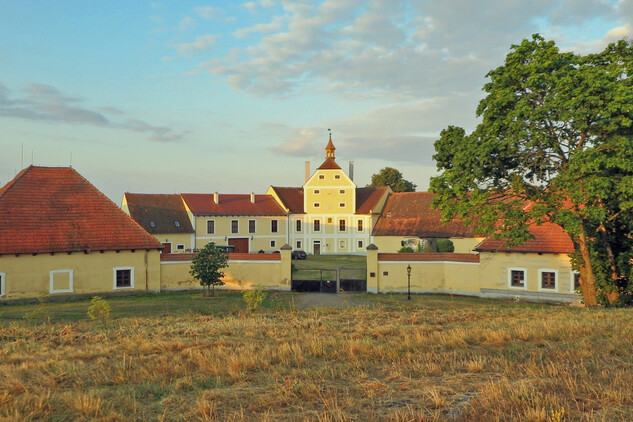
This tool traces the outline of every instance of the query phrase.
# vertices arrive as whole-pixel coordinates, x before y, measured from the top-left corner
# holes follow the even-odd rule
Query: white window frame
[[[71,269],[62,269],[58,270],[53,270],[49,271],[49,278],[50,282],[49,291],[50,294],[65,293],[72,293],[74,288],[74,271]],[[67,289],[54,290],[54,282],[55,274],[62,274],[67,272],[69,275],[69,288]]]
[[[177,250],[185,250],[185,244],[177,244],[176,249]]]
[[[5,284],[6,278],[6,273],[4,273],[0,272],[0,297],[5,296],[6,294],[6,282]]]
[[[357,221],[356,228],[358,233],[362,233],[366,230],[363,229],[365,228],[364,221],[363,219],[357,219]],[[359,230],[359,222],[361,227]]]
[[[296,247],[297,249],[301,249],[302,247],[302,242],[301,240],[297,240],[296,243]]]
[[[528,275],[527,268],[511,267],[513,268],[508,268],[507,279],[508,288],[510,289],[519,290],[527,290],[528,279]],[[515,286],[512,285],[512,271],[523,271],[524,275],[524,285],[523,287]]]
[[[253,234],[256,233],[257,229],[257,223],[255,219],[249,219],[249,223],[248,230],[249,234]],[[251,231],[251,221],[253,224],[253,231]]]
[[[216,230],[215,231],[216,227],[215,221],[216,222],[214,219],[207,219],[206,222],[206,226],[205,231],[206,229],[206,234],[215,234]],[[213,232],[210,233],[208,229],[209,228],[208,224],[210,221],[213,222]]]
[[[314,194],[318,195],[319,193],[320,195],[320,189],[315,189],[314,192]]]
[[[134,267],[114,267],[113,270],[113,289],[115,290],[119,290],[134,289],[135,283],[135,274]],[[119,271],[120,270],[130,270],[130,287],[126,286],[120,287],[117,286],[117,271]]]
[[[344,202],[340,202],[342,203],[339,203],[339,207],[341,208],[345,208],[346,204]]]
[[[239,225],[239,220],[235,219],[232,219],[230,223],[230,233],[233,234],[239,234],[239,229],[240,223]],[[233,223],[236,222],[236,229],[237,230],[233,231]]]
[[[314,219],[312,222],[312,231],[316,233],[321,233],[322,229],[321,220],[319,219]],[[319,230],[315,229],[315,223],[318,222],[318,229]]]
[[[296,219],[295,222],[295,232],[299,233],[303,232],[303,223],[301,219]]]
[[[270,246],[271,248],[275,248],[276,246],[276,242],[275,240],[271,240],[270,242]]]
[[[538,289],[539,291],[548,292],[557,292],[559,287],[559,277],[558,270],[544,268],[546,269],[539,269],[538,272]],[[549,288],[543,288],[542,285],[542,274],[544,273],[547,272],[554,273],[555,279],[554,287],[553,289]]]
[[[313,204],[314,209],[315,208],[320,208],[320,203],[316,202]]]
[[[580,274],[579,273],[578,271],[571,270],[570,273],[570,292],[572,293],[576,293],[575,284],[574,279],[576,274]]]
[[[347,231],[347,221],[345,218],[341,218],[338,222],[338,229],[339,233],[346,233]],[[341,224],[343,225],[342,230],[341,228]]]
[[[357,244],[357,248],[360,249],[362,249],[364,244],[363,240],[358,240]]]

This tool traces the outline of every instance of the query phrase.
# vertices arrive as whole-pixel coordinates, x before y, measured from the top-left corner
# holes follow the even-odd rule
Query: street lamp
[[[408,284],[408,300],[411,300],[411,292],[410,285],[411,271],[412,269],[410,265],[407,266]]]

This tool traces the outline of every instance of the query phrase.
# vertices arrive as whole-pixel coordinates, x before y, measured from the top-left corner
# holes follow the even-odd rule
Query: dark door
[[[171,252],[171,243],[162,243],[163,247],[164,245],[164,250],[163,248],[162,253],[166,254],[170,254]]]
[[[234,252],[237,253],[249,253],[249,239],[247,238],[229,238],[228,240],[228,244],[234,246],[235,248]]]
[[[314,242],[313,249],[314,256],[315,255],[320,255],[320,243]]]

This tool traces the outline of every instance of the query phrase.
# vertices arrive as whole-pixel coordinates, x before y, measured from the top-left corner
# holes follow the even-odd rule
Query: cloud
[[[198,52],[212,49],[220,35],[205,35],[196,37],[195,41],[191,43],[185,43],[177,44],[177,49],[179,53],[185,56],[193,56]]]
[[[251,13],[255,13],[258,5],[257,4],[256,2],[247,2],[240,5],[245,8]]]
[[[134,131],[149,134],[148,139],[152,141],[180,141],[185,133],[178,133],[167,127],[155,126],[135,118],[128,118],[122,122],[106,117],[106,114],[120,118],[124,118],[126,113],[117,108],[105,106],[92,108],[85,105],[86,100],[81,97],[66,95],[51,85],[32,83],[25,87],[22,97],[17,99],[12,99],[8,88],[0,84],[0,116],[30,120],[73,125],[77,124]]]
[[[179,24],[179,28],[181,31],[184,30],[188,28],[192,28],[197,26],[197,24],[196,20],[188,16],[186,16],[181,20]]]
[[[213,20],[221,18],[224,14],[223,9],[213,7],[209,6],[204,6],[202,7],[198,7],[194,8],[194,12],[199,16],[205,19],[209,20]]]
[[[280,30],[283,26],[284,18],[280,16],[274,17],[272,22],[266,23],[257,24],[250,27],[241,28],[235,31],[233,34],[236,38],[244,39],[253,33],[260,34],[264,34]]]

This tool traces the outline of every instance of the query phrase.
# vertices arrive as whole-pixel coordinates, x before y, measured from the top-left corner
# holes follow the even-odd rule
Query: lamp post
[[[411,271],[412,269],[410,265],[407,266],[408,285],[408,300],[411,300],[411,292],[410,285]]]

